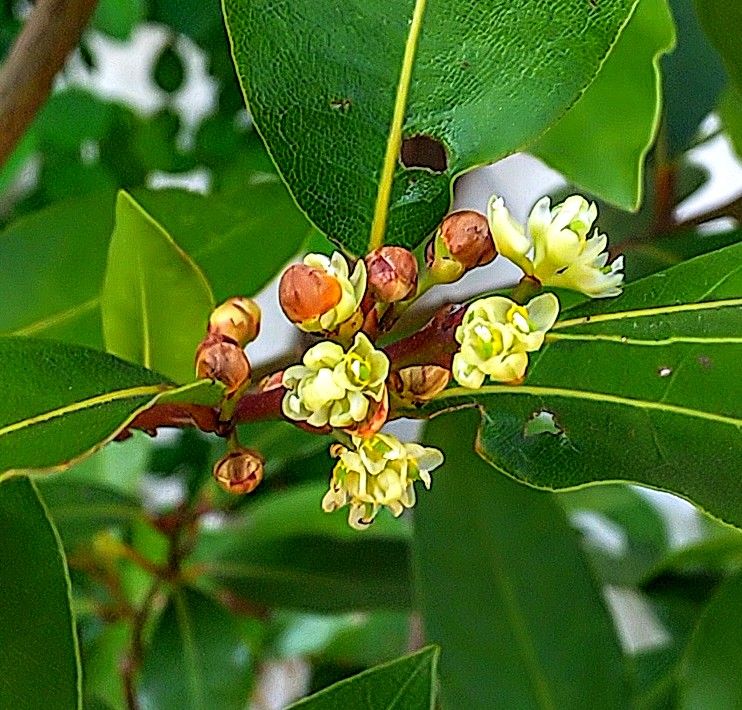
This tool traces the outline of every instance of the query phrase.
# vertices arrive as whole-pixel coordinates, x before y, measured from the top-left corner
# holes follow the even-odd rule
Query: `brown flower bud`
[[[228,395],[232,394],[249,381],[251,370],[249,362],[242,348],[232,341],[217,335],[208,335],[199,345],[196,355],[196,375],[198,379],[209,379],[222,382],[226,386]]]
[[[213,469],[213,476],[216,482],[227,492],[239,495],[252,492],[262,481],[264,473],[264,459],[259,452],[246,448],[229,452],[216,463]]]
[[[467,270],[491,262],[497,254],[486,216],[472,210],[463,210],[449,214],[440,225],[437,238],[441,240],[451,258],[458,262]]]
[[[414,403],[429,401],[446,388],[451,378],[451,374],[448,369],[435,365],[417,365],[404,368],[394,373],[391,380],[395,393],[403,400]]]
[[[242,347],[256,339],[260,331],[261,313],[259,306],[251,299],[244,297],[234,297],[229,299],[215,309],[210,316],[208,329],[210,334],[220,335],[230,339]]]
[[[281,307],[288,318],[296,324],[324,314],[340,302],[342,294],[341,286],[335,278],[319,268],[311,267],[304,264],[294,264],[283,273],[279,285],[279,299]]]
[[[411,295],[417,284],[418,271],[416,258],[410,251],[404,248],[395,246],[384,246],[369,253],[366,258],[368,286],[375,295],[378,300],[389,303],[402,300]]]

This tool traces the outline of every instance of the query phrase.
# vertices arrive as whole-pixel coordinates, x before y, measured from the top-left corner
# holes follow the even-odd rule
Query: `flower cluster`
[[[499,382],[517,382],[524,377],[528,362],[528,353],[540,349],[547,331],[553,326],[559,311],[559,302],[554,294],[547,293],[535,297],[525,306],[520,306],[508,298],[497,296],[477,300],[465,312],[461,325],[456,329],[455,339],[462,346],[453,358],[452,373],[457,382],[463,386],[474,389],[481,387],[486,377]]]
[[[333,470],[329,490],[323,498],[322,507],[328,513],[346,505],[350,506],[348,521],[353,528],[361,530],[369,526],[381,508],[386,506],[396,517],[415,504],[414,482],[420,479],[427,489],[431,484],[430,471],[443,464],[443,455],[439,450],[414,444],[400,442],[396,437],[384,434],[377,434],[370,438],[352,437],[352,449],[342,446],[335,446],[333,452],[339,459]]]
[[[370,404],[383,402],[386,390],[385,382],[389,373],[389,361],[384,353],[375,349],[365,333],[357,333],[352,345],[346,352],[339,344],[328,341],[321,342],[309,349],[303,357],[303,364],[290,367],[283,374],[282,384],[287,390],[283,400],[283,412],[287,417],[296,421],[305,421],[316,428],[328,425],[337,428],[349,428],[366,419],[369,414]]]
[[[597,216],[597,207],[578,195],[573,195],[551,209],[548,196],[539,200],[530,213],[526,230],[512,218],[501,197],[492,196],[488,208],[489,225],[499,253],[514,262],[529,276],[546,286],[559,287],[575,290],[594,298],[612,297],[621,294],[623,279],[623,257],[619,257],[608,265],[607,238],[596,229],[592,237],[587,236]]]

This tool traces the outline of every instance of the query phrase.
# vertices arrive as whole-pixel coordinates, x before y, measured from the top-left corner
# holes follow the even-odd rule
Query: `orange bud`
[[[366,258],[368,286],[380,301],[391,303],[402,300],[409,296],[416,287],[418,274],[417,262],[415,256],[407,249],[395,246],[384,246],[369,253]]]
[[[320,269],[301,264],[294,264],[283,273],[279,285],[279,299],[281,307],[288,318],[294,323],[298,323],[321,316],[339,303],[342,295],[341,286],[335,278]]]
[[[209,379],[224,383],[227,389],[227,395],[232,394],[249,381],[251,374],[251,369],[248,359],[241,347],[230,340],[225,340],[220,336],[211,334],[207,336],[199,346],[196,355],[196,375],[198,379]]]
[[[437,238],[441,239],[451,257],[466,269],[470,269],[491,262],[497,254],[486,216],[472,210],[463,210],[449,214],[440,225]]]
[[[392,374],[390,381],[395,393],[402,399],[414,403],[428,401],[445,389],[451,378],[451,374],[448,369],[435,365],[417,365],[404,368]]]
[[[220,335],[230,339],[242,347],[256,339],[260,331],[261,313],[259,306],[251,299],[244,297],[234,297],[229,299],[215,309],[210,316],[208,329],[210,334]]]
[[[217,462],[213,469],[213,476],[217,483],[227,492],[239,495],[252,492],[262,481],[264,473],[264,459],[259,452],[249,449],[241,449],[228,453]]]

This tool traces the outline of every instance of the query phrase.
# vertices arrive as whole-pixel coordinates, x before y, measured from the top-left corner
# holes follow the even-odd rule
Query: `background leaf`
[[[81,708],[81,672],[73,614],[70,605],[70,582],[60,542],[31,481],[26,477],[19,477],[0,483],[0,619],[0,706],[20,710],[35,710],[40,707],[57,708]]]
[[[451,178],[477,165],[493,161],[521,148],[558,119],[589,84],[633,8],[633,0],[604,0],[595,4],[571,0],[548,6],[523,0],[505,5],[495,0],[458,2],[411,0],[393,5],[375,0],[348,12],[347,8],[317,0],[281,2],[226,0],[224,10],[234,58],[250,111],[280,171],[303,210],[319,228],[353,253],[365,253],[376,213],[376,236],[382,236],[386,212],[384,196],[390,196],[386,242],[414,247],[435,227],[449,207]],[[396,126],[407,141],[401,152],[392,127]]]
[[[644,158],[655,138],[660,116],[661,80],[659,69],[659,58],[675,45],[674,23],[667,0],[639,0],[637,7],[595,79],[573,107],[528,150],[564,174],[569,181],[626,210],[636,210],[641,202]]]
[[[444,392],[440,405],[479,404],[483,409],[480,451],[495,468],[540,488],[565,488],[603,480],[629,480],[674,492],[687,498],[726,521],[742,526],[742,501],[737,473],[740,450],[740,400],[729,395],[742,349],[740,310],[742,306],[742,243],[688,261],[628,285],[620,298],[580,305],[563,312],[545,347],[531,361],[524,386],[486,386],[474,393],[460,388]],[[526,422],[541,413],[552,416],[557,432],[530,435]]]
[[[120,192],[116,204],[116,222],[109,249],[108,263],[101,298],[101,307],[106,349],[113,354],[162,373],[178,382],[188,382],[194,378],[194,359],[197,346],[205,334],[209,315],[215,304],[208,282],[193,261],[173,240],[167,232],[126,193]]]
[[[448,708],[503,708],[627,708],[629,693],[620,650],[611,620],[576,539],[552,493],[536,492],[492,470],[474,452],[469,432],[477,425],[475,412],[462,412],[435,419],[426,426],[425,441],[443,449],[447,460],[434,474],[432,491],[420,495],[416,509],[414,542],[417,582],[428,640],[441,644],[443,651],[441,659],[442,694]]]
[[[253,680],[252,655],[235,619],[224,609],[198,592],[186,588],[174,591],[168,604],[158,621],[143,663],[140,691],[140,697],[143,708],[155,710],[205,710],[213,708],[242,710],[246,706]]]
[[[412,655],[370,669],[358,675],[340,682],[310,697],[293,704],[286,710],[328,710],[357,707],[360,698],[364,698],[365,707],[369,710],[391,710],[395,708],[415,708],[433,710],[435,698],[435,676],[438,654],[438,648],[428,647]]]

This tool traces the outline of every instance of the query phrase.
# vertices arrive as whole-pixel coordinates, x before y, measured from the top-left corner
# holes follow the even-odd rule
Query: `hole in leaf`
[[[530,437],[546,433],[554,435],[565,436],[563,431],[555,421],[554,414],[545,410],[542,410],[534,413],[532,417],[526,422],[524,429],[524,437]]]
[[[330,107],[343,114],[348,112],[352,106],[352,102],[350,98],[338,98],[330,100]]]
[[[665,366],[658,368],[658,375],[661,377],[667,377],[672,374],[672,369],[669,367]]]
[[[442,142],[428,135],[420,134],[403,139],[400,154],[401,163],[407,168],[418,168],[427,169],[437,173],[443,173],[447,168],[448,161],[445,147]]]

